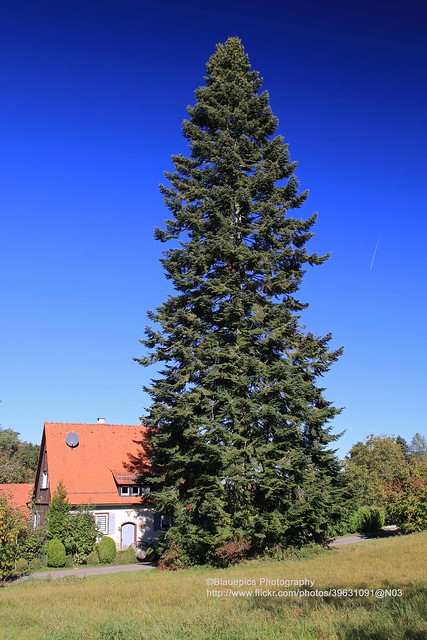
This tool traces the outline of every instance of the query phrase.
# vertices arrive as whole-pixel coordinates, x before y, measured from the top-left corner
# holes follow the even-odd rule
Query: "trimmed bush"
[[[100,562],[104,564],[109,564],[113,562],[116,556],[117,551],[116,549],[116,545],[113,539],[107,536],[103,536],[99,545],[98,546],[97,551]]]
[[[379,530],[385,523],[385,513],[382,508],[375,506],[365,507],[367,506],[359,508],[353,517],[353,527],[354,531],[358,531],[364,533],[370,533]]]
[[[32,570],[38,570],[42,568],[43,566],[43,564],[40,558],[34,558],[30,561],[29,565],[29,569]]]
[[[98,554],[96,551],[92,551],[87,557],[87,564],[90,565],[95,565],[100,564],[100,560],[99,559]]]
[[[128,549],[124,550],[118,551],[115,559],[115,564],[128,564],[135,563],[136,559],[135,550],[130,546]]]
[[[28,561],[24,558],[19,558],[16,562],[16,569],[17,573],[23,573],[28,570],[29,565]]]
[[[50,567],[64,567],[66,563],[66,553],[64,544],[58,539],[54,538],[48,542],[47,553],[47,565]]]

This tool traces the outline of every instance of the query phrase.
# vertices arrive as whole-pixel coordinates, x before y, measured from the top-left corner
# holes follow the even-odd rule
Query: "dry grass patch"
[[[199,568],[177,573],[145,571],[88,578],[69,578],[18,583],[0,591],[0,639],[84,640],[237,640],[403,640],[426,640],[427,626],[424,619],[427,608],[426,552],[427,533],[399,538],[370,541],[336,549],[311,558],[281,561],[252,562],[225,570]],[[224,590],[228,587],[205,584],[211,577],[232,580],[255,580],[258,586],[261,578],[288,580],[315,580],[314,589],[339,588],[402,588],[404,597],[373,598],[277,597],[216,597],[207,595],[207,589]],[[232,589],[254,589],[243,585]],[[276,586],[276,590],[286,590],[285,586]]]

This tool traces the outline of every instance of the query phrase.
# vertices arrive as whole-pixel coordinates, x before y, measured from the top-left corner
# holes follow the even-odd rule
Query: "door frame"
[[[137,526],[135,522],[131,521],[127,521],[123,523],[122,524],[120,528],[120,549],[124,550],[123,549],[123,527],[127,525],[131,525],[133,526],[134,534],[134,539],[132,544],[136,546],[137,538]]]

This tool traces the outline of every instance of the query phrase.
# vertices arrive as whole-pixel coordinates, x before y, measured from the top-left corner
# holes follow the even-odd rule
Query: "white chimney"
[[[98,417],[97,419],[97,423],[100,424],[105,424],[106,422],[106,418],[104,417]]]

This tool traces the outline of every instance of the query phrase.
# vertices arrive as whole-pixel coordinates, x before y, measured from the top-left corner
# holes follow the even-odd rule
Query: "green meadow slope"
[[[427,532],[410,536],[371,541],[327,551],[307,558],[248,563],[225,570],[198,568],[176,573],[147,571],[86,578],[18,582],[0,590],[0,639],[91,640],[346,640],[368,639],[373,640],[425,640],[427,636]]]

